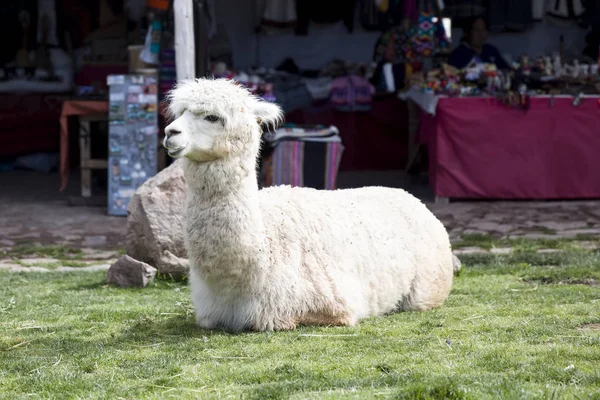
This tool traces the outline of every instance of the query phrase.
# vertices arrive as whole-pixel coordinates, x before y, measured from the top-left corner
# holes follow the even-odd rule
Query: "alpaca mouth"
[[[171,149],[167,148],[167,152],[169,156],[174,157],[180,154],[187,146],[188,145],[186,145],[173,149]]]

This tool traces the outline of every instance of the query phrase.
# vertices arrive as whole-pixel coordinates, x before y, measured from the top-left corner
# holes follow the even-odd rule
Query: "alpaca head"
[[[163,144],[171,157],[178,158],[187,158],[196,162],[208,162],[229,157],[246,156],[250,152],[255,157],[260,145],[261,125],[278,126],[282,119],[282,111],[277,105],[263,101],[254,96],[246,89],[227,79],[203,79],[181,81],[168,95],[170,113],[174,119],[165,129],[165,136]]]

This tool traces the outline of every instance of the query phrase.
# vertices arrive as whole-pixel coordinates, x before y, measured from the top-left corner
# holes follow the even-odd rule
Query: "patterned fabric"
[[[266,160],[264,170],[265,186],[289,185],[299,187],[310,187],[318,189],[335,190],[337,175],[344,147],[340,142],[323,142],[291,141],[281,141],[275,148],[271,156]]]
[[[378,40],[375,47],[373,59],[376,63],[387,61],[385,62],[399,63],[414,60],[416,57],[411,39],[411,37],[415,32],[411,30],[405,31],[400,27],[396,27],[383,33]]]
[[[370,110],[372,103],[372,97],[375,92],[373,85],[363,78],[355,75],[350,75],[335,79],[332,83],[330,101],[335,108],[341,111],[366,111]]]
[[[441,19],[437,19],[434,23],[435,16],[433,12],[429,11],[422,11],[419,15],[418,23],[419,23],[417,32],[413,39],[415,52],[424,57],[430,57],[438,50],[449,46],[449,41],[445,32]]]

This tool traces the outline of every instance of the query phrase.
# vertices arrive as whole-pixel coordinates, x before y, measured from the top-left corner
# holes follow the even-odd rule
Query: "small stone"
[[[463,231],[463,235],[478,235],[487,236],[490,234],[486,231],[483,231],[478,229],[468,228]]]
[[[596,228],[591,228],[587,229],[580,229],[565,231],[560,232],[559,235],[566,238],[572,238],[580,235],[597,236],[600,238],[600,229]]]
[[[21,263],[27,266],[37,266],[42,265],[55,264],[59,263],[59,260],[51,258],[25,258],[20,260]]]
[[[484,221],[478,220],[480,221],[474,221],[470,224],[475,230],[492,233],[495,232],[503,234],[510,232],[513,228],[513,226],[498,223],[489,221]]]
[[[0,270],[10,270],[14,268],[21,268],[22,266],[18,264],[14,263],[6,262],[2,261],[4,262],[0,262]]]
[[[520,237],[524,238],[531,239],[555,239],[561,236],[559,235],[550,234],[538,233],[525,233],[525,234],[521,236]],[[514,236],[512,235],[508,238],[513,239],[518,239],[519,236]]]
[[[99,264],[97,265],[91,265],[83,267],[73,267],[63,266],[56,268],[56,271],[61,272],[70,272],[89,271],[87,272],[94,271],[106,271],[110,268],[111,264]]]
[[[114,251],[104,251],[93,249],[87,248],[83,248],[82,251],[85,257],[84,258],[88,260],[105,260],[113,258],[118,257],[118,253]]]
[[[26,267],[19,265],[14,267],[9,270],[11,272],[50,272],[50,270],[46,268],[40,267],[30,266],[32,267]]]
[[[82,237],[78,235],[68,234],[64,235],[63,234],[62,238],[67,241],[78,241],[82,239]]]
[[[129,256],[126,255],[122,257],[108,269],[106,282],[110,284],[114,284],[121,287],[144,287],[153,282],[157,272],[157,269],[143,262],[138,261]]]
[[[558,249],[539,249],[538,248],[537,253],[544,254],[560,253],[562,251]]]
[[[480,254],[487,253],[487,251],[486,250],[479,247],[465,247],[463,248],[457,249],[452,252],[456,255],[473,254]]]
[[[98,236],[86,236],[84,241],[84,245],[89,247],[102,246],[106,244],[106,236],[102,236],[100,235]]]
[[[504,255],[507,254],[511,254],[514,250],[513,248],[507,247],[505,248],[492,248],[490,251],[490,253],[495,254],[500,254]]]
[[[576,245],[581,248],[587,250],[594,250],[599,248],[600,243],[591,241],[579,241],[581,242],[577,242]]]
[[[455,274],[459,272],[461,270],[462,266],[462,264],[459,258],[454,254],[453,255],[453,271]]]

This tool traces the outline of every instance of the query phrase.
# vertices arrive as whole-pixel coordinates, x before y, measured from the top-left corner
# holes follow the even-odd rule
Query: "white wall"
[[[318,69],[335,57],[350,61],[367,62],[371,60],[375,42],[380,33],[360,31],[360,23],[355,23],[355,32],[350,35],[342,23],[330,26],[318,26],[310,25],[308,36],[295,36],[292,32],[274,36],[262,35],[258,37],[253,30],[259,22],[255,4],[256,0],[218,0],[216,7],[217,18],[225,25],[232,47],[235,68],[245,68],[257,64],[268,67],[274,67],[287,57],[292,57],[301,69]],[[497,46],[503,54],[509,54],[516,58],[525,53],[531,56],[557,51],[559,46],[559,38],[562,33],[565,38],[565,50],[574,57],[579,57],[585,45],[585,31],[571,23],[545,21],[534,24],[534,28],[524,33],[506,33],[490,35],[489,42]],[[462,33],[460,29],[453,29],[453,39],[456,44]]]

